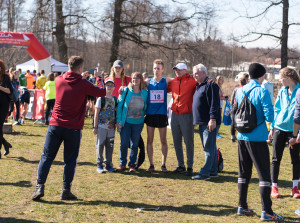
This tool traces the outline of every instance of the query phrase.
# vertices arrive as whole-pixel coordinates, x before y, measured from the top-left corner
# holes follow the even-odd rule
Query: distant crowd
[[[78,198],[71,191],[80,145],[81,134],[84,124],[85,116],[91,116],[93,120],[93,134],[97,135],[96,148],[97,172],[101,174],[108,172],[136,171],[145,160],[145,145],[141,134],[145,122],[147,130],[146,149],[149,161],[149,168],[145,171],[150,174],[157,170],[154,164],[153,156],[154,150],[153,145],[155,128],[159,131],[162,158],[160,168],[162,172],[169,172],[166,162],[168,153],[167,132],[168,121],[167,100],[167,93],[172,93],[171,116],[171,128],[178,165],[171,173],[191,176],[193,180],[209,180],[214,177],[218,177],[218,153],[216,141],[221,123],[223,101],[228,102],[228,97],[223,94],[222,86],[225,80],[221,75],[214,79],[210,78],[206,67],[202,64],[194,65],[190,75],[186,63],[179,63],[173,67],[176,78],[163,77],[165,63],[160,58],[153,61],[153,78],[146,73],[134,72],[130,76],[126,76],[122,60],[116,60],[113,64],[110,74],[105,75],[97,69],[92,75],[85,71],[83,57],[73,56],[68,61],[69,71],[59,76],[53,73],[47,75],[42,71],[34,77],[29,71],[24,75],[10,68],[7,73],[4,64],[0,59],[0,149],[3,144],[7,156],[12,145],[3,138],[2,125],[15,108],[15,125],[24,124],[30,96],[27,89],[45,89],[46,108],[44,123],[49,125],[45,140],[44,148],[38,168],[36,189],[32,196],[33,201],[43,197],[46,180],[51,167],[62,142],[64,142],[64,163],[63,185],[61,200],[73,200]],[[248,73],[239,75],[239,83],[234,90],[231,97],[231,115],[233,122],[231,128],[231,142],[238,141],[239,174],[238,179],[239,202],[236,214],[243,216],[253,215],[254,211],[248,207],[247,195],[253,163],[259,176],[259,187],[262,205],[261,221],[282,221],[283,217],[273,212],[271,197],[277,198],[281,196],[278,189],[278,180],[280,164],[285,146],[288,142],[292,164],[292,185],[291,196],[297,199],[300,195],[298,187],[300,171],[300,138],[298,134],[300,125],[300,80],[296,70],[284,67],[279,73],[282,86],[273,107],[273,90],[269,89],[264,66],[258,63],[251,63]],[[198,174],[194,175],[194,125],[199,127],[199,133],[204,151],[205,161]],[[120,136],[120,164],[115,169],[112,159],[116,129]],[[13,91],[21,92],[17,101],[10,101]],[[273,147],[272,163],[270,163],[268,143],[272,143]],[[186,163],[184,157],[183,140],[186,148]],[[20,104],[23,112],[20,117]],[[128,148],[130,148],[130,154],[128,160]]]

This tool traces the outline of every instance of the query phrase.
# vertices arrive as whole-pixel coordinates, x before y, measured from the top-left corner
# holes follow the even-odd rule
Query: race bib
[[[150,90],[150,103],[164,103],[164,90]]]

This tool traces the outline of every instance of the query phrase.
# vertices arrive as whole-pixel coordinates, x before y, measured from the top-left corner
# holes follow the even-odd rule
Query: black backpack
[[[242,91],[245,95],[244,97],[237,109],[235,115],[234,122],[234,126],[238,132],[245,133],[249,133],[254,129],[257,127],[257,123],[256,110],[255,106],[252,104],[248,98],[248,96],[250,93],[255,87],[246,95],[244,92],[242,88]]]

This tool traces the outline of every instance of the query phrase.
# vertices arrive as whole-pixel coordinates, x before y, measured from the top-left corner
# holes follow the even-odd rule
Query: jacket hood
[[[75,84],[82,80],[82,76],[79,74],[75,72],[71,71],[67,72],[62,76],[64,80],[68,82],[68,84],[73,85],[71,84]]]

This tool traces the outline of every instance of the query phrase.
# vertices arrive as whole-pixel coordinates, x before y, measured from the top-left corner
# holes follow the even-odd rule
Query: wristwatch
[[[297,138],[297,134],[296,136],[292,135],[292,138]]]

